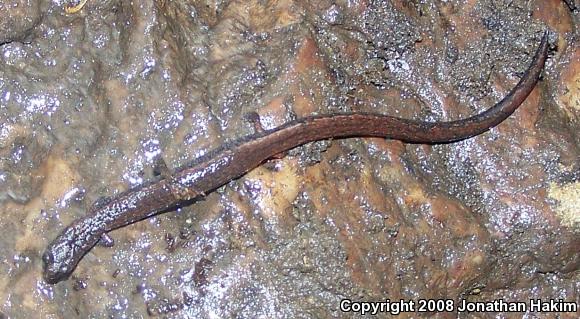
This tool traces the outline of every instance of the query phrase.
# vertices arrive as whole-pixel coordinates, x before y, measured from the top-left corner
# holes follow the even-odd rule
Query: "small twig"
[[[85,5],[88,0],[82,0],[77,4],[72,6],[70,5],[65,6],[65,9],[64,9],[67,14],[73,14],[79,12]]]

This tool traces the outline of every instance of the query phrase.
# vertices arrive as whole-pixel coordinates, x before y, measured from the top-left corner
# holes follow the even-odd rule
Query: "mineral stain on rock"
[[[548,196],[557,201],[555,211],[560,218],[563,225],[570,227],[576,230],[579,230],[580,224],[580,183],[578,182],[571,184],[562,186],[552,183],[548,191]]]

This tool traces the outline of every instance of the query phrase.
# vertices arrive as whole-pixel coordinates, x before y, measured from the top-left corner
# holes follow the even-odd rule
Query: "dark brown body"
[[[274,129],[246,137],[231,145],[224,146],[180,169],[172,176],[152,183],[146,184],[121,194],[107,203],[96,206],[84,217],[72,223],[49,245],[43,256],[44,270],[43,276],[48,283],[56,283],[67,278],[72,272],[82,257],[98,242],[102,235],[109,231],[146,218],[183,202],[203,196],[230,181],[241,176],[274,155],[308,142],[330,138],[340,138],[358,136],[368,136],[383,137],[413,143],[447,143],[465,139],[482,133],[499,124],[515,111],[533,89],[543,68],[547,55],[547,35],[544,35],[532,63],[518,84],[503,100],[484,112],[472,117],[457,121],[433,123],[410,120],[376,114],[354,113],[313,116],[293,121]]]

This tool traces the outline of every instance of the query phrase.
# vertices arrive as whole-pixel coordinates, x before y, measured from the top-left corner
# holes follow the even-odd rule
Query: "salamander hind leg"
[[[154,160],[153,174],[156,176],[160,176],[164,179],[170,178],[173,173],[168,167],[167,163],[166,162],[161,156],[157,156]]]
[[[246,114],[245,113],[244,119],[251,124],[252,124],[256,133],[263,133],[265,130],[262,124],[261,125],[261,120],[260,115],[256,112],[250,112]]]
[[[259,114],[256,112],[250,112],[245,115],[245,120],[251,123],[254,127],[255,133],[260,134],[260,133],[264,133],[266,131],[261,122],[261,118]],[[286,156],[288,152],[283,152],[272,155],[268,160],[276,159],[280,159]]]

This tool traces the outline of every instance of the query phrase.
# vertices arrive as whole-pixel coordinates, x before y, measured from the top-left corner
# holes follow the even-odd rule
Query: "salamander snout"
[[[42,256],[43,268],[43,277],[46,282],[50,284],[55,284],[59,282],[68,278],[74,267],[70,265],[71,258],[67,255],[67,250],[59,249],[51,245],[47,249]]]

